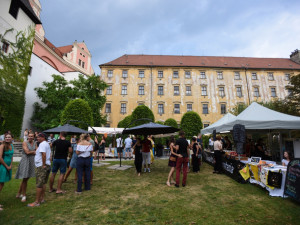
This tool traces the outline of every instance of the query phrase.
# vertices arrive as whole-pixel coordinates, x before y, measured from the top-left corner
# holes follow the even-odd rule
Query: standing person
[[[150,134],[148,138],[151,142],[152,147],[150,148],[152,148],[150,152],[151,161],[151,165],[154,161],[154,155],[155,151],[154,148],[155,150],[154,145],[155,147],[154,137],[151,135]]]
[[[142,154],[141,148],[142,149],[141,139],[137,137],[135,145],[133,146],[134,150],[135,157],[135,161],[134,161],[136,169],[138,176],[142,175],[141,174],[142,166],[143,159]]]
[[[184,187],[186,186],[187,174],[189,158],[190,151],[189,145],[186,139],[185,138],[185,132],[181,130],[179,133],[180,138],[176,140],[175,147],[175,148],[177,151],[178,156],[176,164],[176,182],[175,186],[178,187],[179,187],[180,180],[180,176],[181,168],[183,168],[183,174],[182,187]]]
[[[68,177],[74,168],[76,170],[75,173],[75,177],[74,182],[77,183],[77,159],[78,157],[76,153],[77,144],[79,140],[77,137],[76,140],[75,144],[72,145],[72,149],[73,151],[71,160],[70,165],[66,174],[64,178],[63,182],[66,182]]]
[[[289,163],[292,159],[292,157],[291,157],[289,152],[288,151],[284,151],[284,159],[282,159],[282,165],[284,166],[288,166]]]
[[[228,137],[229,136],[225,136],[224,138],[225,142],[225,146],[224,149],[228,150],[232,150],[232,144]]]
[[[129,135],[125,140],[124,142],[125,146],[125,158],[126,160],[129,156],[129,159],[131,159],[131,152],[132,140]]]
[[[105,148],[106,140],[104,135],[103,135],[100,143],[99,144],[99,150],[100,160],[103,160],[101,159],[105,160]],[[98,145],[98,140],[96,139],[95,138],[95,143],[96,141]]]
[[[170,172],[169,171],[167,182],[166,181],[167,186],[171,186],[171,184],[175,184],[176,182],[174,180],[173,176],[176,166],[177,157],[179,157],[179,154],[176,153],[175,144],[175,139],[173,135],[172,135],[168,143],[170,143],[169,148],[171,153],[169,159],[168,166],[171,167]]]
[[[48,138],[49,139],[47,139],[49,144],[52,144],[56,139],[54,136],[54,134],[50,134]]]
[[[13,158],[14,148],[12,142],[12,135],[7,133],[5,134],[4,135],[4,139],[3,144],[0,145],[0,192],[1,192],[4,186],[4,183],[10,181],[12,176],[12,168]],[[0,211],[4,210],[3,209],[3,207],[1,204],[0,206]]]
[[[37,142],[38,140],[38,134],[39,134],[36,130],[34,133],[35,138],[34,141]]]
[[[85,190],[90,190],[91,188],[91,179],[90,181],[91,175],[91,162],[90,158],[92,157],[93,147],[91,143],[90,141],[89,143],[89,135],[87,134],[82,134],[80,137],[80,141],[77,146],[76,151],[77,156],[78,154],[77,163],[77,170],[78,176],[77,185],[77,189],[75,193],[81,194],[82,190],[82,182],[83,174],[84,172],[84,176]]]
[[[32,132],[28,134],[28,140],[23,142],[22,147],[23,148],[22,157],[17,170],[15,177],[17,179],[23,179],[20,185],[18,193],[16,196],[17,198],[21,198],[21,201],[24,202],[26,201],[26,195],[27,183],[30,177],[35,177],[35,164],[34,159],[36,147],[36,142],[34,142],[34,133],[32,133]]]
[[[72,150],[72,149],[70,141],[66,140],[66,132],[60,132],[60,136],[58,140],[56,140],[52,143],[52,147],[55,147],[55,153],[53,162],[52,173],[50,178],[49,187],[49,192],[53,192],[56,191],[56,194],[61,194],[66,192],[61,189],[61,188],[63,181],[67,168],[67,159],[69,151],[71,154]],[[58,181],[57,189],[54,189],[53,187],[55,176],[59,169],[60,171],[60,175]]]
[[[209,140],[209,148],[212,152],[213,151],[213,147],[214,143],[213,138],[212,136]]]
[[[222,146],[221,138],[222,137],[218,136],[217,135],[216,140],[214,143],[214,154],[215,162],[214,169],[213,173],[221,173],[222,169],[222,151],[223,147]]]
[[[44,202],[46,186],[49,176],[51,168],[50,156],[51,152],[50,145],[46,142],[47,138],[45,133],[40,133],[37,135],[37,139],[39,143],[39,147],[37,148],[35,157],[36,177],[36,198],[34,202],[30,204],[26,205],[29,207],[34,207],[39,206],[41,202],[42,203]]]
[[[23,141],[27,141],[28,135],[28,129],[25,129],[23,139]]]
[[[192,157],[192,161],[193,171],[194,173],[198,173],[200,170],[199,166],[199,162],[198,155],[200,151],[200,147],[198,143],[197,144],[197,140],[195,136],[194,138],[193,136],[192,141],[190,148],[191,148],[193,152]]]
[[[151,155],[150,151],[151,151],[152,146],[151,142],[147,137],[147,135],[144,135],[144,140],[142,142],[142,153],[144,169],[144,172],[148,171],[150,174],[151,170],[150,172]]]
[[[121,137],[121,135],[117,138],[116,143],[117,141],[117,149],[118,157],[121,158],[122,157],[123,145],[123,141]]]
[[[90,183],[92,186],[93,182],[93,158],[91,154],[90,160]],[[92,147],[92,152],[94,151],[95,151],[96,145],[95,146],[95,141],[93,140],[92,139],[90,135],[88,133],[88,138],[87,140],[91,143]],[[92,154],[94,153],[92,153],[90,153]]]
[[[202,150],[204,149],[203,145],[203,141],[202,136],[203,135],[199,134],[197,140],[197,142],[199,145],[198,159],[199,167],[202,165]]]

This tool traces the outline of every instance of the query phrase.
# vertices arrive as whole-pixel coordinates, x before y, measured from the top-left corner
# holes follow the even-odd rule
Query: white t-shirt
[[[282,163],[284,163],[286,167],[287,165],[288,167],[288,165],[290,161],[286,160],[287,159],[282,159]]]
[[[36,150],[35,161],[35,165],[36,167],[40,167],[43,166],[42,157],[42,153],[46,153],[46,163],[47,165],[51,165],[50,158],[51,151],[50,146],[46,141],[44,141],[40,143],[38,149]]]
[[[78,157],[82,157],[85,158],[90,157],[90,152],[93,151],[93,147],[91,143],[91,145],[77,145],[76,151],[82,152],[78,155]]]
[[[122,138],[119,138],[116,140],[117,144],[117,148],[121,147],[120,148],[123,146],[122,145]]]
[[[132,143],[132,139],[128,137],[128,138],[125,139],[125,148],[131,148]]]

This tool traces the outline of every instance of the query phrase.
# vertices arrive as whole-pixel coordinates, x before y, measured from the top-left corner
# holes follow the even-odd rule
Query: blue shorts
[[[125,152],[131,152],[131,148],[125,148]]]
[[[55,159],[53,160],[52,173],[57,173],[58,171],[59,168],[60,170],[60,174],[64,174],[66,173],[67,165],[67,160],[65,159]]]

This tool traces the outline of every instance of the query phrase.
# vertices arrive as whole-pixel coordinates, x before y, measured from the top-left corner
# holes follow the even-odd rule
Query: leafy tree
[[[295,107],[298,114],[299,116],[300,104],[300,74],[297,75],[293,76],[292,76],[290,80],[290,86],[287,87],[287,89],[291,91],[291,93],[288,97],[287,99],[287,103],[292,107]]]
[[[76,99],[74,100],[70,100],[68,104],[67,104],[62,112],[61,118],[61,122],[62,124],[66,124],[69,120],[76,120],[81,121],[84,123],[72,121],[68,124],[71,124],[83,129],[87,130],[88,129],[88,125],[93,126],[93,117],[92,110],[88,103],[85,100],[81,99]]]
[[[140,125],[151,122],[154,122],[154,115],[152,111],[146,106],[144,105],[139,105],[141,106],[137,106],[132,113],[132,121],[134,121],[130,126],[131,127]],[[150,119],[150,121],[148,120],[142,120],[136,121],[135,120],[144,118]]]
[[[202,128],[203,128],[203,125],[200,117],[198,113],[191,111],[189,111],[182,116],[180,125],[182,130],[185,132],[187,138],[192,138],[193,136],[197,136]]]
[[[288,100],[284,99],[278,99],[268,102],[257,102],[260,104],[270,109],[283,113],[291,115],[299,116],[300,114],[298,109],[297,111],[297,105],[295,104],[291,104]]]
[[[178,125],[175,119],[171,118],[167,119],[164,123],[164,125],[169,126],[171,126],[175,128],[178,128]]]
[[[127,128],[130,124],[132,120],[132,116],[130,115],[128,116],[127,116],[122,120],[118,123],[117,127],[120,128]]]
[[[230,113],[236,116],[238,115],[248,107],[248,104],[243,103],[239,103],[235,105],[235,107],[228,111],[230,112]]]
[[[159,124],[164,125],[164,122],[160,121],[156,121],[155,123]]]
[[[32,50],[34,35],[34,29],[29,28],[27,31],[21,32],[23,31],[18,32],[15,38],[15,42],[8,41],[5,37],[8,33],[13,32],[13,29],[9,29],[2,35],[0,35],[0,42],[9,42],[11,51],[8,55],[2,51],[0,51],[0,101],[0,130],[1,134],[4,130],[11,130],[13,134],[19,136],[21,131],[22,121],[24,112],[25,102],[25,90],[27,85],[28,77],[30,69],[30,61]]]

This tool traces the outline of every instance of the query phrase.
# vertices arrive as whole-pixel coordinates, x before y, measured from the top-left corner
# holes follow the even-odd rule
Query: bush
[[[118,123],[117,127],[120,128],[127,128],[130,124],[132,120],[132,116],[130,115],[128,116],[127,116],[122,120]]]
[[[175,128],[178,128],[178,125],[175,119],[170,118],[168,119],[164,122],[164,125],[169,126],[171,126]]]
[[[139,105],[141,106],[137,106],[132,113],[132,121],[134,121],[131,125],[130,127],[132,127],[140,125],[151,122],[155,122],[153,121],[155,120],[153,112],[146,106],[144,105]],[[135,120],[144,118],[150,119],[150,121],[148,120],[143,120],[135,121]]]
[[[91,108],[87,102],[82,99],[76,99],[69,101],[69,102],[64,109],[62,113],[61,119],[61,123],[64,124],[68,122],[68,120],[74,120],[83,121],[81,122],[71,122],[69,123],[80,128],[83,129],[87,130],[87,124],[91,126],[93,126],[93,116]]]
[[[202,128],[203,127],[201,119],[198,113],[192,111],[185,113],[182,118],[180,125],[182,130],[185,132],[186,136],[186,138],[190,139],[194,136],[197,136]]]

